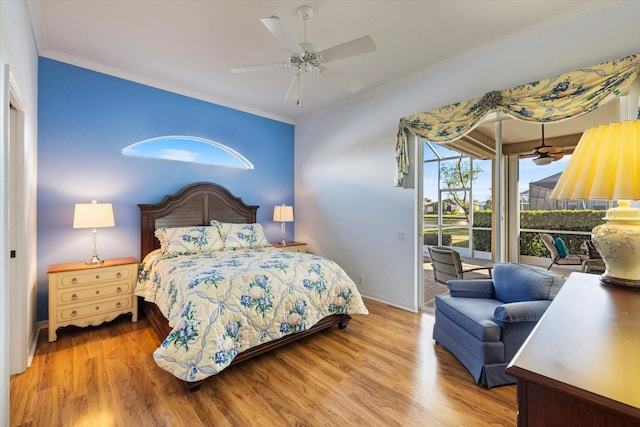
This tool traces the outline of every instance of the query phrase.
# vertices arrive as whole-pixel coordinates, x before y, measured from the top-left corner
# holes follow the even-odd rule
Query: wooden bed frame
[[[141,260],[150,252],[160,247],[160,242],[155,236],[155,229],[162,227],[176,227],[209,225],[212,219],[233,223],[255,223],[258,206],[246,205],[241,198],[235,197],[226,188],[213,183],[201,182],[186,186],[175,194],[166,196],[163,200],[156,204],[138,204],[141,214]],[[349,315],[340,315],[334,314],[323,319],[311,328],[305,331],[285,336],[279,339],[267,342],[239,353],[229,366],[237,364],[335,325],[344,330],[351,318]],[[150,323],[161,341],[167,337],[172,329],[156,305],[148,302],[142,302],[142,308]],[[203,382],[184,382],[191,391],[197,390]]]

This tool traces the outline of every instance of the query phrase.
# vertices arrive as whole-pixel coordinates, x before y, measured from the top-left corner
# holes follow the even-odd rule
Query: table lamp
[[[111,203],[97,203],[94,199],[91,203],[79,204],[75,205],[73,228],[93,228],[93,249],[91,259],[85,264],[99,264],[105,261],[100,260],[97,253],[97,228],[106,227],[111,227],[115,225],[113,211]]]
[[[608,124],[589,129],[583,134],[560,179],[550,197],[551,199],[586,200],[618,200],[618,207],[608,209],[604,218],[605,223],[597,226],[592,230],[592,239],[603,258],[606,269],[600,280],[606,284],[640,288],[640,209],[629,206],[631,200],[640,200],[640,120],[633,120]]]
[[[279,206],[275,206],[274,211],[273,221],[277,222],[281,222],[282,239],[281,244],[282,246],[286,246],[285,233],[285,222],[291,222],[294,220],[293,215],[293,206],[288,206],[284,205]]]

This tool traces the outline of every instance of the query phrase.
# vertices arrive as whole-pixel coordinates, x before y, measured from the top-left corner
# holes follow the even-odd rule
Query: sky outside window
[[[519,193],[529,190],[529,183],[548,177],[564,170],[570,156],[565,156],[561,159],[553,162],[548,165],[540,166],[536,165],[530,158],[521,159],[519,163]],[[473,188],[474,200],[483,202],[491,198],[491,187],[492,177],[491,160],[482,160],[474,159],[473,163],[474,167],[480,167],[482,171],[473,183]],[[424,163],[424,197],[435,201],[439,198],[437,194],[438,188],[438,162]],[[431,144],[441,158],[459,157],[460,153],[437,144]],[[435,156],[429,147],[425,145],[425,160],[435,159]]]

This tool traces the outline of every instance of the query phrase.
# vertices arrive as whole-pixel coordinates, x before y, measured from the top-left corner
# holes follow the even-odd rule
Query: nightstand
[[[57,328],[72,325],[83,327],[91,325],[95,326],[114,319],[121,314],[132,313],[132,322],[137,322],[138,314],[137,298],[133,293],[137,278],[138,266],[137,259],[130,257],[105,260],[102,264],[92,265],[80,262],[50,265],[47,271],[49,278],[49,342],[57,341]]]
[[[307,250],[307,245],[308,244],[294,241],[287,241],[285,246],[282,245],[281,242],[273,243],[272,244],[273,247],[284,250],[297,252],[301,252],[305,253]]]

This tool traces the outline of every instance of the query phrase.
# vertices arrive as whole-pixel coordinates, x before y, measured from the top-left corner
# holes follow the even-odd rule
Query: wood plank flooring
[[[151,356],[159,341],[145,318],[134,324],[127,315],[112,323],[83,329],[70,327],[59,330],[57,342],[47,343],[47,330],[42,331],[32,366],[23,374],[12,376],[10,383],[10,426],[367,426],[515,426],[517,409],[515,386],[504,386],[488,390],[476,385],[457,359],[432,340],[433,316],[423,313],[415,314],[366,299],[370,315],[355,315],[345,331],[333,328],[229,369],[208,380],[199,391],[190,394],[179,381],[156,365]]]

